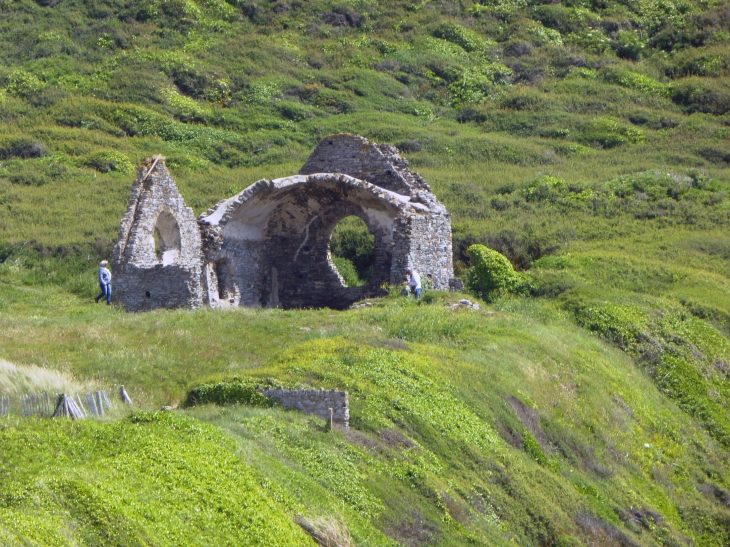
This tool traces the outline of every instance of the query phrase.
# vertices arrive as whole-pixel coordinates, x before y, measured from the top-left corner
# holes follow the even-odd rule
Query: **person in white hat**
[[[99,284],[102,292],[95,298],[97,304],[101,298],[106,297],[107,305],[111,304],[112,289],[111,288],[111,280],[112,276],[110,271],[107,267],[108,261],[103,259],[100,264],[98,275]]]

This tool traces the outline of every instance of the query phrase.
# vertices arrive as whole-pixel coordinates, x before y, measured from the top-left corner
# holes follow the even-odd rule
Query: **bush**
[[[0,176],[5,175],[11,183],[18,185],[29,186],[41,186],[57,180],[62,180],[66,177],[68,170],[65,165],[57,163],[50,163],[30,161],[22,161],[14,160],[5,165],[4,169],[0,170]]]
[[[440,26],[433,31],[433,35],[438,38],[445,40],[458,45],[468,52],[485,49],[490,43],[484,39],[473,31],[451,22],[443,21]]]
[[[125,154],[119,152],[103,151],[91,155],[85,160],[85,165],[94,169],[102,173],[108,173],[113,171],[130,174],[134,172],[134,167],[131,161]]]
[[[466,278],[468,290],[487,301],[491,301],[506,293],[519,294],[524,294],[527,288],[527,284],[524,278],[516,272],[507,258],[501,254],[480,244],[474,244],[467,249],[467,253],[472,262],[472,266],[467,272]]]
[[[333,232],[330,242],[330,247],[333,260],[338,270],[349,286],[359,286],[370,279],[375,259],[375,240],[364,221],[356,217],[347,217],[338,224]],[[353,269],[354,278],[348,278],[350,269]],[[348,263],[338,259],[345,259]]]
[[[620,58],[638,61],[644,52],[645,45],[636,32],[628,31],[618,31],[616,38],[611,44]]]
[[[551,106],[548,96],[544,93],[536,90],[526,89],[522,89],[518,86],[515,93],[507,96],[502,102],[502,107],[507,109],[521,111],[543,111]]]
[[[404,141],[397,144],[397,148],[402,152],[418,152],[422,150],[422,144],[419,140],[413,139],[409,139],[411,140]]]
[[[611,148],[625,144],[635,144],[646,140],[643,132],[638,129],[627,126],[623,124],[617,119],[608,117],[601,117],[593,120],[585,125],[582,129],[580,140],[585,143],[604,148]]]
[[[258,387],[262,382],[257,380],[233,378],[215,383],[203,384],[190,390],[183,404],[184,408],[202,404],[216,404],[222,406],[226,405],[241,404],[267,408],[273,406],[273,402],[258,391]],[[273,382],[267,382],[268,386]]]
[[[47,153],[47,149],[43,143],[29,138],[20,137],[22,138],[7,138],[0,141],[0,160],[5,160],[13,158],[27,159],[44,157]]]
[[[42,90],[45,84],[33,74],[25,71],[21,69],[17,69],[10,73],[7,79],[7,90],[9,94],[24,98],[30,95],[38,92]]]
[[[543,201],[547,200],[554,201],[559,197],[563,197],[569,192],[568,183],[564,179],[549,175],[544,175],[529,182],[521,191],[526,201]]]
[[[546,27],[556,30],[563,34],[582,31],[587,26],[589,11],[584,9],[567,8],[560,4],[548,4],[535,7],[532,11],[534,18],[539,21]]]
[[[674,86],[671,96],[672,100],[677,104],[683,106],[690,112],[700,112],[720,115],[730,112],[730,90],[726,84],[713,80],[698,78],[688,78],[681,81]]]
[[[617,70],[606,70],[604,76],[607,82],[616,84],[621,86],[655,95],[666,97],[670,96],[670,87],[648,76],[638,73],[626,70],[619,69]]]

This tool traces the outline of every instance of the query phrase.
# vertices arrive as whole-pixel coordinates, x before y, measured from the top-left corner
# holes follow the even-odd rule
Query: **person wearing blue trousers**
[[[95,299],[97,304],[101,298],[106,297],[107,306],[111,304],[112,289],[111,288],[111,272],[107,269],[108,261],[104,260],[100,263],[98,275],[98,279],[101,290],[101,292]]]

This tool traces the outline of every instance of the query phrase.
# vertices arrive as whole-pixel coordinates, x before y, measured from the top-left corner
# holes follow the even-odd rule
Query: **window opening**
[[[154,234],[155,255],[158,262],[164,265],[170,265],[178,263],[180,258],[181,242],[180,228],[174,216],[166,210],[159,214],[155,227]]]

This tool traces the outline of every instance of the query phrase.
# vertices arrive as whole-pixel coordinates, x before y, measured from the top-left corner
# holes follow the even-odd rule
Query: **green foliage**
[[[37,78],[34,74],[27,72],[21,69],[18,69],[11,72],[7,78],[7,92],[12,95],[25,98],[41,90],[44,86],[43,82]]]
[[[189,390],[183,404],[188,407],[205,404],[216,404],[222,406],[236,404],[242,404],[266,408],[272,406],[272,402],[259,391],[259,387],[262,387],[261,383],[248,379],[235,378],[228,380],[200,385]],[[269,387],[272,382],[266,382],[263,387]]]
[[[641,130],[622,124],[619,120],[609,117],[600,117],[592,120],[583,126],[581,130],[580,139],[583,143],[604,148],[612,148],[626,144],[635,144],[645,141],[645,136]]]
[[[473,31],[462,26],[449,21],[443,21],[433,32],[434,36],[448,41],[459,46],[468,52],[481,51],[485,50],[490,43]]]
[[[555,200],[568,194],[569,190],[567,182],[561,178],[548,175],[544,175],[527,183],[525,187],[520,190],[526,201]]]
[[[658,318],[653,318],[637,306],[602,305],[577,308],[576,318],[588,329],[617,344],[630,353],[641,356],[647,369],[659,387],[684,410],[697,418],[716,440],[726,446],[730,446],[730,419],[724,409],[730,401],[730,392],[725,385],[727,362],[730,357],[730,341],[707,323],[680,312],[665,312]]]
[[[640,308],[629,306],[619,306],[607,304],[601,306],[581,308],[576,315],[579,322],[588,329],[617,344],[626,350],[633,351],[647,326],[647,320],[644,312]]]
[[[559,47],[563,45],[563,41],[562,36],[559,31],[551,28],[547,28],[539,23],[534,23],[527,26],[525,30],[526,34],[530,37],[531,41],[537,45],[551,45]]]
[[[644,53],[645,49],[645,44],[638,33],[635,31],[622,31],[624,30],[618,32],[615,39],[612,43],[612,47],[616,50],[617,55],[622,58],[638,61]]]
[[[371,277],[375,258],[375,238],[363,220],[358,217],[347,217],[337,224],[331,236],[330,246],[333,262],[341,275],[345,280],[347,286],[360,286],[366,283]]]
[[[78,423],[35,420],[5,425],[0,430],[3,447],[4,488],[0,499],[4,514],[0,521],[0,536],[15,545],[33,541],[43,545],[98,545],[131,546],[170,542],[178,545],[213,541],[219,545],[269,545],[271,541],[284,545],[309,545],[309,539],[295,524],[286,507],[261,487],[251,468],[236,459],[229,441],[214,428],[201,422],[172,414],[139,413],[121,421],[109,423],[89,421]],[[28,450],[33,450],[33,458],[27,458]],[[70,457],[57,458],[60,452]]]
[[[363,286],[367,281],[360,278],[353,262],[346,258],[333,256],[332,261],[339,274],[343,278],[345,286],[352,287]]]
[[[721,115],[730,111],[730,89],[725,82],[708,79],[698,78],[688,78],[679,82],[673,87],[672,94],[672,98],[674,102],[684,107],[690,112],[700,112]]]
[[[548,464],[548,460],[540,444],[534,436],[534,435],[525,429],[521,431],[521,435],[525,450],[539,465],[545,466]]]
[[[667,85],[659,82],[653,78],[645,75],[627,70],[609,70],[605,72],[604,78],[607,82],[617,84],[628,88],[663,97],[668,97],[671,93],[671,88]]]
[[[658,171],[639,173],[623,176],[608,182],[607,187],[614,195],[620,198],[634,197],[639,193],[644,200],[656,201],[665,198],[679,199],[683,197],[688,197],[710,191],[712,187],[711,181],[701,172],[696,170],[689,170],[686,175]]]
[[[94,169],[102,173],[107,173],[113,171],[131,175],[134,171],[134,167],[129,158],[123,153],[111,151],[103,151],[92,154],[85,161],[85,165]]]
[[[154,408],[186,398],[185,387],[211,377],[285,377],[287,382],[350,390],[353,430],[326,433],[319,419],[248,405],[194,407],[188,411],[227,430],[205,442],[176,422],[164,425],[141,415],[133,425],[157,440],[141,444],[131,424],[68,425],[68,439],[54,445],[55,430],[20,421],[46,444],[38,450],[41,472],[20,476],[34,461],[16,455],[15,440],[3,439],[8,500],[0,520],[1,544],[220,544],[245,542],[209,509],[243,515],[246,493],[233,487],[230,504],[211,477],[234,486],[237,480],[211,471],[243,460],[256,469],[255,484],[273,504],[257,513],[273,544],[297,544],[302,538],[289,513],[342,514],[358,545],[424,544],[549,545],[588,543],[727,545],[727,357],[730,202],[728,138],[728,24],[724,6],[685,0],[642,0],[552,4],[503,0],[476,3],[374,2],[148,1],[122,4],[37,1],[0,2],[0,144],[0,357],[125,384],[142,407]],[[344,130],[396,144],[451,212],[457,274],[467,268],[469,246],[483,241],[529,273],[531,298],[497,298],[488,312],[451,308],[458,296],[432,293],[428,299],[383,299],[364,310],[237,310],[226,313],[173,311],[134,315],[92,305],[97,260],[109,257],[137,162],[156,153],[165,155],[186,201],[197,214],[256,180],[291,175],[323,136]],[[356,232],[333,256],[342,272],[351,262],[361,283],[368,271],[357,263],[365,248]],[[519,448],[510,444],[525,428],[503,403],[510,394],[528,402],[534,413],[530,436]],[[152,478],[126,464],[139,456]],[[180,502],[201,499],[201,515]]]
[[[480,103],[495,93],[498,87],[506,85],[512,72],[508,67],[496,62],[482,65],[473,69],[467,69],[449,85],[448,90],[451,97],[452,106],[461,107],[471,103]]]
[[[45,156],[48,151],[43,143],[30,138],[25,137],[11,138],[5,138],[0,140],[0,160],[5,160],[13,158],[29,159],[30,158],[39,158]]]
[[[476,244],[467,248],[467,253],[471,259],[472,266],[467,273],[467,286],[470,291],[487,301],[491,301],[507,293],[519,294],[525,292],[527,285],[526,281],[516,272],[508,259],[496,251],[488,248],[483,245]]]

